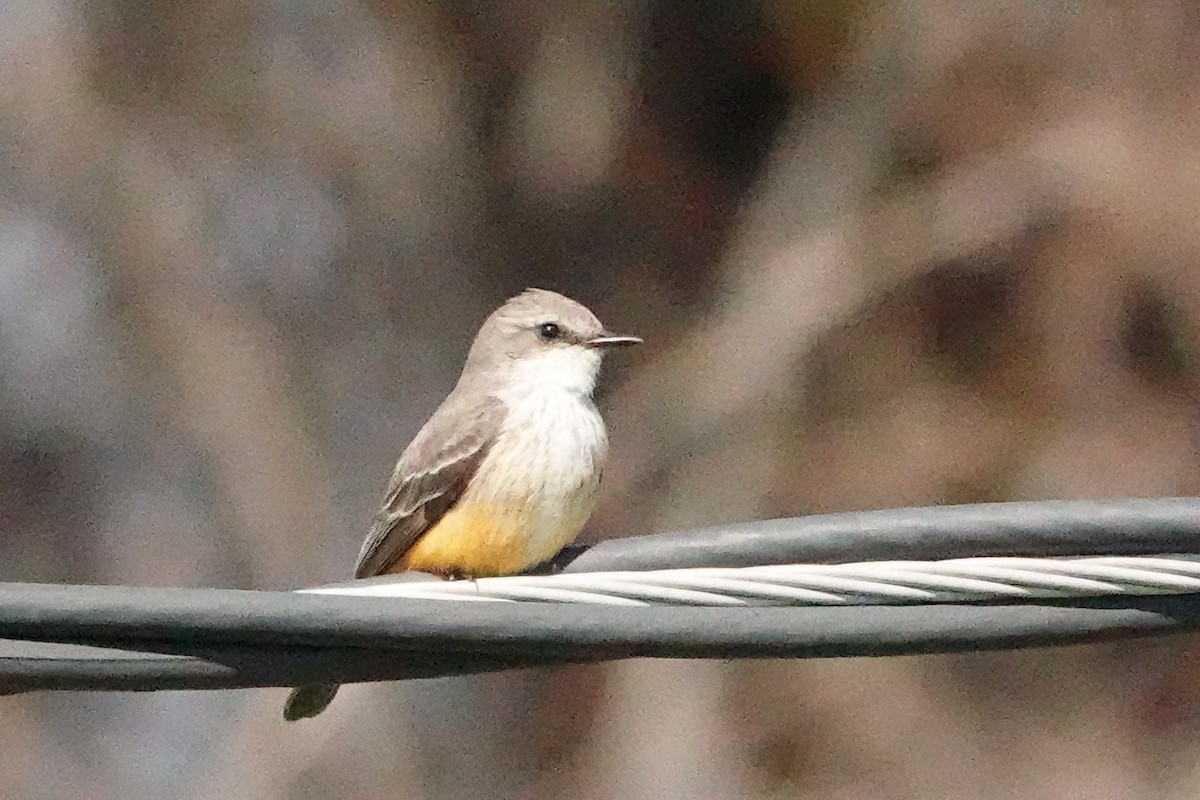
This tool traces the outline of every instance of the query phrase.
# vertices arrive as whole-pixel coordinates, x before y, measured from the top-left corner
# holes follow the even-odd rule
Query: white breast
[[[541,370],[529,380],[516,381],[500,398],[509,410],[498,438],[479,470],[471,492],[475,500],[521,505],[528,515],[527,543],[531,564],[548,559],[577,536],[594,508],[600,475],[609,445],[604,425],[590,395],[595,378],[580,380],[578,373],[580,364],[543,364],[568,368],[557,373]]]

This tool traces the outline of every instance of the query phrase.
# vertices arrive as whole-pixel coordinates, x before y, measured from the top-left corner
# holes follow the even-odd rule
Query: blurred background
[[[287,589],[346,578],[395,458],[453,383],[474,330],[493,306],[529,285],[557,289],[589,304],[610,327],[644,336],[648,344],[610,359],[599,396],[614,442],[601,506],[584,537],[594,539],[785,515],[949,502],[1200,494],[1196,362],[1200,291],[1200,9],[1185,0],[873,0],[403,2],[399,0],[45,0],[0,3],[0,580]],[[47,694],[0,697],[0,798],[943,798],[1186,798],[1200,796],[1200,681],[1193,638],[1178,638],[1016,653],[811,662],[637,662],[346,689],[317,721],[287,726],[279,716],[284,690],[139,695]]]

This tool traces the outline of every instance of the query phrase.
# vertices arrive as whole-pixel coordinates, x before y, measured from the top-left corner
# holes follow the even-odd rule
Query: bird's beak
[[[636,336],[612,334],[604,331],[600,336],[587,340],[586,344],[591,347],[598,348],[620,347],[634,345],[642,343],[642,339]]]

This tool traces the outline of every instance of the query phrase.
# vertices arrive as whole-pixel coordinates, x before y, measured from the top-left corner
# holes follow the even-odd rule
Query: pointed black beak
[[[642,343],[642,339],[636,336],[612,334],[604,331],[600,336],[594,337],[585,343],[591,347],[600,348],[620,347],[634,345]]]

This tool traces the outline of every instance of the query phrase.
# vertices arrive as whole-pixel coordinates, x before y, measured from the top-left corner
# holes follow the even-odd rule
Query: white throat
[[[561,346],[547,349],[541,352],[523,357],[512,364],[506,391],[506,400],[519,402],[524,395],[548,392],[564,392],[582,398],[590,398],[597,382],[601,360],[600,353],[594,348],[579,346]]]

